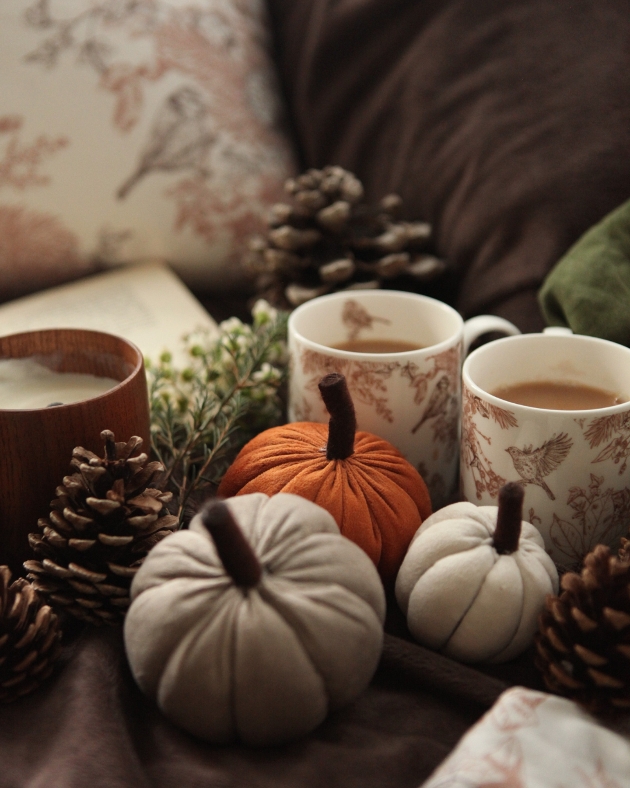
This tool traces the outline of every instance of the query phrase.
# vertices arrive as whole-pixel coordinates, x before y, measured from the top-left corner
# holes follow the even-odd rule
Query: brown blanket
[[[281,74],[305,166],[342,165],[358,173],[373,200],[393,190],[402,196],[410,218],[424,218],[434,223],[437,251],[454,265],[457,283],[448,281],[439,295],[455,304],[466,316],[490,309],[515,321],[524,330],[539,330],[543,322],[534,297],[546,273],[581,233],[630,196],[630,4],[623,0],[338,0],[268,0],[275,28]]]
[[[353,705],[331,716],[310,736],[289,745],[258,750],[239,746],[214,747],[197,740],[173,727],[135,686],[125,659],[120,628],[86,629],[65,646],[62,663],[51,680],[35,693],[0,709],[0,788],[202,788],[414,788],[420,785],[456,744],[459,738],[512,682],[528,681],[530,657],[503,667],[504,681],[447,659],[396,636],[387,635],[382,661],[371,685]]]

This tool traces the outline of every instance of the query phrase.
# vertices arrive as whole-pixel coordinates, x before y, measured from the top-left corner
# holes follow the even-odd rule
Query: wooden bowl
[[[23,574],[23,561],[35,557],[28,545],[28,533],[38,531],[37,519],[47,515],[57,487],[71,470],[72,449],[80,445],[103,457],[104,448],[100,434],[103,429],[111,430],[118,441],[126,441],[135,434],[144,440],[143,449],[148,452],[150,444],[150,417],[147,385],[142,354],[136,346],[120,337],[100,332],[76,329],[48,329],[0,337],[0,359],[36,356],[38,361],[56,371],[86,373],[120,380],[119,384],[99,396],[75,403],[29,410],[0,409],[0,448],[2,455],[0,466],[0,564],[8,564],[14,575]]]

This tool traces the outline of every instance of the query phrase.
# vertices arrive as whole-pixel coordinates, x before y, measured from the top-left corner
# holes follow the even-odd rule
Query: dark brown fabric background
[[[260,749],[209,745],[173,727],[136,687],[126,663],[120,627],[100,629],[88,628],[66,644],[61,664],[47,684],[32,694],[0,709],[0,788],[242,788],[418,788],[509,683],[530,683],[529,658],[501,667],[498,679],[448,659],[395,636],[388,636],[381,665],[369,688],[351,705],[328,718],[314,733],[290,745]]]
[[[630,5],[626,0],[277,0],[268,0],[275,30],[281,75],[305,166],[341,164],[358,174],[372,200],[394,190],[404,197],[408,218],[424,218],[434,223],[438,252],[455,265],[459,287],[443,294],[467,316],[489,310],[513,319],[523,330],[538,330],[543,324],[534,296],[546,272],[581,233],[630,195]]]

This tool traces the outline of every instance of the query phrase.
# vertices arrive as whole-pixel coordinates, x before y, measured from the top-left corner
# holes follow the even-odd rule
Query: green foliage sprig
[[[193,493],[212,492],[241,447],[258,432],[281,423],[284,417],[282,393],[287,371],[286,328],[288,314],[274,309],[264,301],[258,301],[252,311],[253,322],[250,326],[233,317],[220,324],[218,335],[198,332],[183,338],[190,363],[182,371],[174,368],[170,354],[164,353],[157,364],[147,363],[151,408],[152,450],[167,470],[163,485],[175,493],[181,526],[186,504]]]

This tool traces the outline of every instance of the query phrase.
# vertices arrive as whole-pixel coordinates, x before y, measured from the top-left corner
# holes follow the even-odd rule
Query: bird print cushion
[[[118,263],[159,256],[169,262],[188,284],[198,290],[226,289],[243,282],[239,263],[247,236],[264,227],[265,210],[282,195],[284,180],[294,172],[291,146],[281,127],[282,110],[269,52],[264,0],[11,0],[0,7],[0,301]]]
[[[622,788],[627,785],[630,772],[630,749],[623,717],[613,723],[596,719],[572,701],[547,693],[516,686],[502,693],[492,707],[465,735],[449,755],[423,784],[422,788],[549,788]]]

